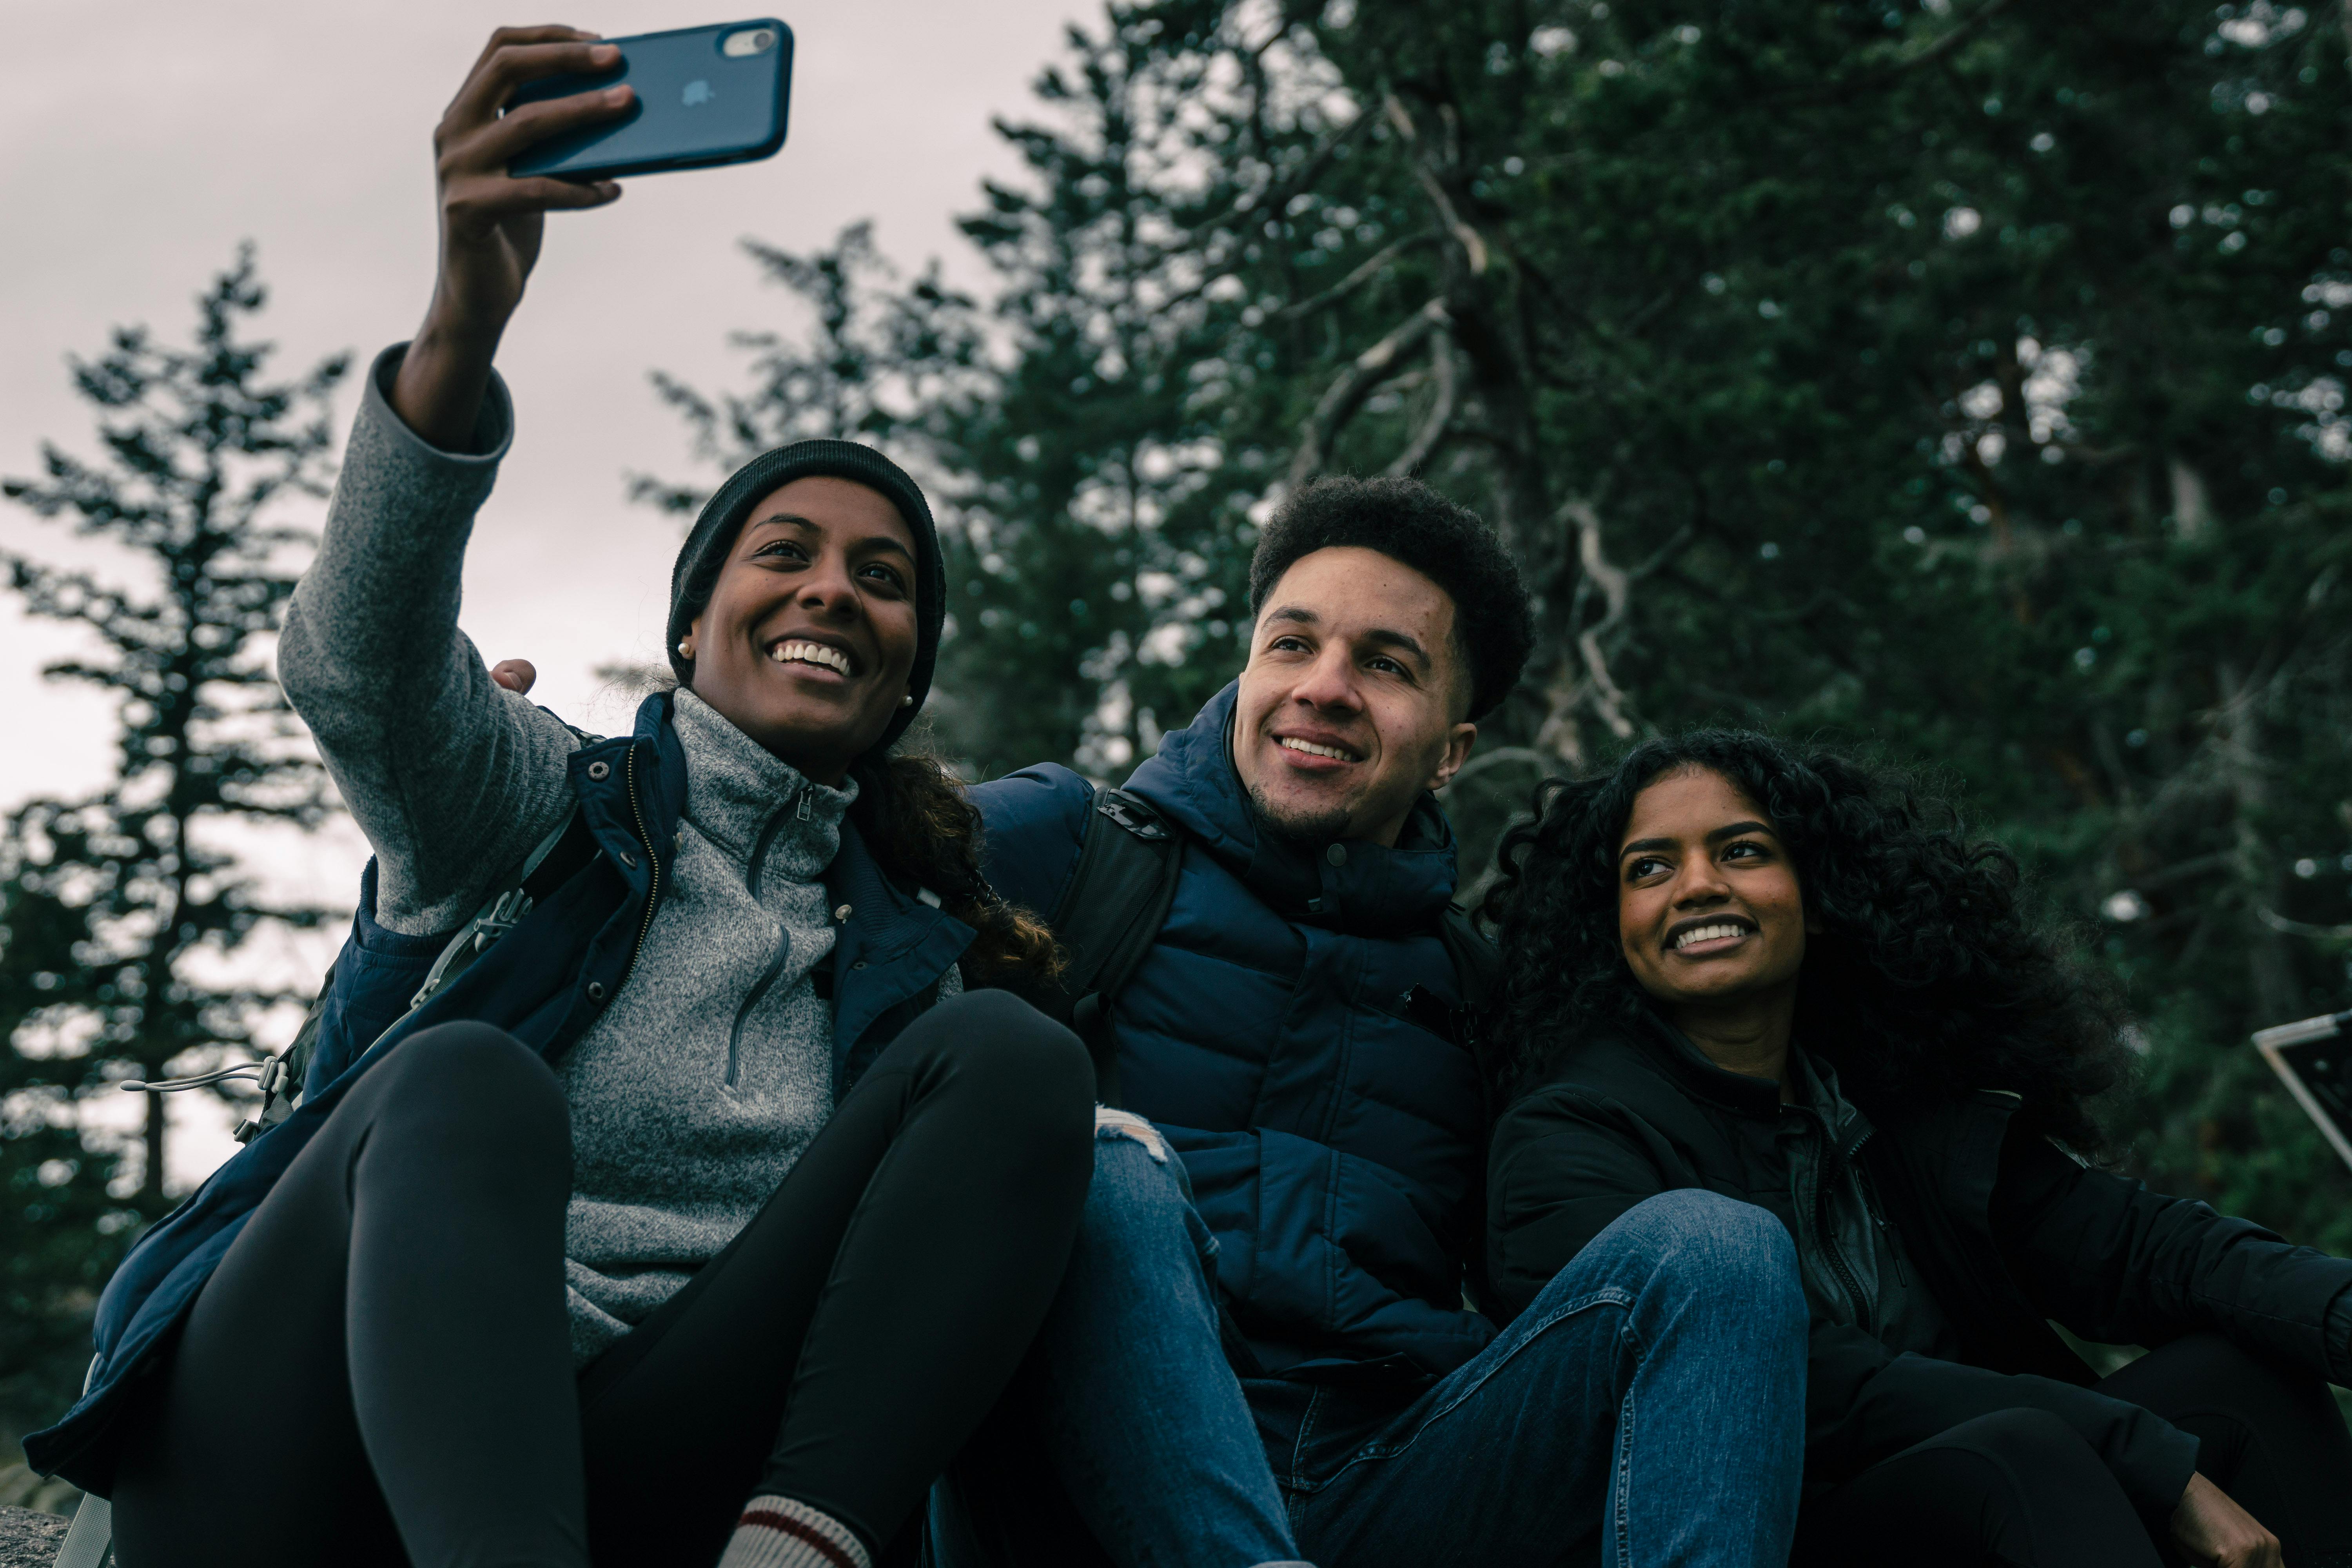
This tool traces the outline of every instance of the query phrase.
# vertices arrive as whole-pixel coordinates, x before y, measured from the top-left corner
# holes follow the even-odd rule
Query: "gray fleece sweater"
[[[638,1322],[749,1223],[829,1118],[834,1100],[830,1004],[816,995],[810,972],[835,942],[822,881],[854,793],[808,782],[693,695],[678,693],[673,722],[688,764],[688,795],[670,881],[624,991],[558,1064],[571,1106],[575,1175],[567,1220],[567,1268],[573,1354],[584,1363]],[[472,913],[492,884],[574,808],[565,763],[578,741],[558,719],[496,684],[457,623],[464,546],[512,435],[505,386],[494,382],[467,455],[437,450],[412,433],[384,401],[402,351],[392,349],[372,366],[317,558],[292,595],[279,647],[279,679],[378,857],[378,920],[392,931],[420,935],[454,929]],[[961,988],[951,969],[941,994]]]

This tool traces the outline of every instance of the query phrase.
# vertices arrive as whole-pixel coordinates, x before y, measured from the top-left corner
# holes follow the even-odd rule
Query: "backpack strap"
[[[1055,1005],[1046,1010],[1061,1016],[1087,1045],[1096,1063],[1098,1100],[1106,1105],[1118,1104],[1117,1053],[1109,1030],[1108,1006],[1157,937],[1173,901],[1181,865],[1182,834],[1140,798],[1120,789],[1097,791],[1082,836],[1078,860],[1050,923],[1068,955]]]
[[[594,858],[598,850],[583,813],[576,808],[491,889],[476,912],[446,944],[406,1010],[411,1013],[429,1001],[530,912],[532,907]],[[244,1143],[288,1118],[299,1100],[337,972],[331,964],[318,994],[289,1047],[262,1063],[256,1081],[264,1098],[259,1110],[235,1129],[236,1140]]]

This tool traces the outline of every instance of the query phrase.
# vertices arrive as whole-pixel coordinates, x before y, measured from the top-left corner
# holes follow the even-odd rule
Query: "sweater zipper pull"
[[[797,809],[798,820],[804,822],[810,821],[812,816],[811,799],[813,786],[804,784],[800,795]]]
[[[1874,1218],[1885,1237],[1898,1285],[1907,1289],[1907,1280],[1905,1271],[1900,1249],[1891,1230],[1885,1220],[1874,1213]]]
[[[1865,1209],[1881,1233],[1893,1265],[1898,1287],[1907,1288],[1907,1279],[1904,1269],[1900,1247],[1895,1234],[1879,1209],[1874,1184],[1868,1179],[1866,1173],[1857,1168],[1855,1174]]]

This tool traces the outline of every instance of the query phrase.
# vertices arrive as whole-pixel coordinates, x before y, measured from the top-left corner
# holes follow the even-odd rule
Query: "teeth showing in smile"
[[[1344,761],[1353,760],[1349,753],[1337,747],[1320,744],[1292,737],[1282,737],[1278,743],[1285,748],[1307,754]]]
[[[1679,950],[1702,942],[1746,935],[1745,928],[1733,923],[1717,923],[1694,928],[1682,932],[1675,939],[1674,947]]]
[[[776,663],[803,662],[832,669],[847,678],[852,672],[849,658],[844,651],[828,646],[803,640],[788,640],[773,646],[768,656]]]

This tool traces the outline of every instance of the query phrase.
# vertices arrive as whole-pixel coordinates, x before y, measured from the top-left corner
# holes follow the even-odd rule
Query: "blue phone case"
[[[623,54],[618,68],[593,75],[567,75],[529,83],[511,97],[507,108],[625,83],[636,89],[637,101],[626,118],[558,137],[531,148],[509,166],[510,176],[544,175],[581,181],[758,160],[772,155],[785,142],[793,41],[791,30],[776,19],[761,19],[611,39]],[[729,39],[765,30],[773,40],[757,53],[735,56],[726,53]]]

